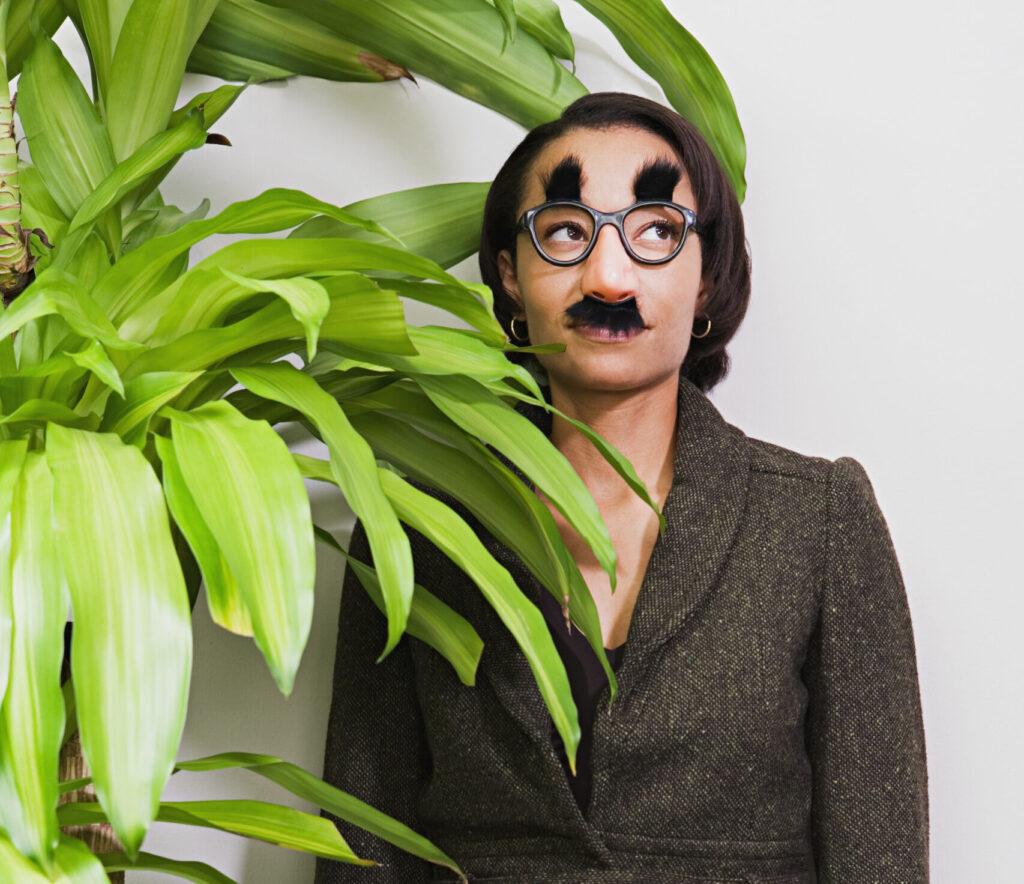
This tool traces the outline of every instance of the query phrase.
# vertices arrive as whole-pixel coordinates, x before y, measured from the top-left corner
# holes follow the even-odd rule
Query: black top
[[[561,606],[550,592],[543,590],[540,594],[542,610],[568,675],[573,699],[577,707],[581,732],[581,738],[577,755],[577,776],[572,775],[564,749],[564,744],[552,721],[551,726],[551,738],[564,769],[574,795],[584,815],[587,811],[591,790],[591,745],[593,724],[599,695],[608,682],[598,657],[577,625],[571,623],[571,632],[567,631]],[[617,672],[625,645],[605,650],[610,664]]]

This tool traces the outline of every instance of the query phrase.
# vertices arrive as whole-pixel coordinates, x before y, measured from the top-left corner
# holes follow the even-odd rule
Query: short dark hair
[[[704,283],[709,295],[703,313],[712,320],[708,337],[692,338],[680,373],[706,393],[728,373],[729,358],[725,348],[743,320],[750,297],[750,261],[741,209],[729,179],[697,128],[671,109],[646,98],[619,92],[589,93],[570,104],[558,119],[534,127],[509,156],[491,185],[485,204],[479,258],[482,279],[493,291],[495,316],[506,332],[518,307],[505,291],[498,268],[498,254],[506,249],[515,257],[517,213],[523,195],[527,173],[545,145],[573,129],[601,129],[619,126],[642,128],[664,139],[679,154],[688,174],[696,201]],[[703,316],[696,323],[698,332],[704,328]]]

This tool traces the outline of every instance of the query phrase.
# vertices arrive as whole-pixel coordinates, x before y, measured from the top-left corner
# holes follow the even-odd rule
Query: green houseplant
[[[303,477],[336,484],[366,526],[378,570],[351,563],[389,622],[386,655],[406,631],[436,648],[471,685],[482,645],[472,626],[413,581],[405,523],[424,533],[467,570],[519,642],[572,758],[580,736],[567,680],[542,618],[454,512],[405,481],[412,477],[451,493],[517,552],[600,649],[596,609],[546,509],[493,454],[503,452],[559,507],[614,576],[614,552],[587,489],[542,435],[511,408],[517,399],[543,400],[531,377],[505,359],[506,338],[491,316],[489,291],[444,271],[474,251],[485,185],[449,185],[391,194],[340,209],[299,191],[274,189],[208,217],[206,204],[189,213],[163,203],[158,185],[184,152],[224,140],[209,130],[246,86],[226,84],[176,106],[185,69],[250,80],[302,75],[373,81],[417,72],[528,125],[552,116],[586,88],[558,61],[573,52],[554,3],[468,0],[408,4],[302,0],[40,0],[0,0],[3,83],[19,73],[17,112],[32,162],[18,162],[10,101],[4,104],[0,278],[8,305],[0,317],[0,870],[14,880],[100,881],[124,868],[151,868],[201,882],[229,880],[210,866],[150,856],[139,849],[153,819],[218,828],[338,859],[360,863],[329,822],[286,807],[254,801],[160,802],[180,741],[191,662],[190,612],[203,579],[212,620],[230,631],[254,637],[281,692],[289,692],[310,629],[314,540],[334,541],[312,523]],[[636,25],[635,4],[586,2],[680,108],[702,123],[742,192],[742,139],[727,90],[709,59],[657,1],[642,4],[657,27]],[[452,860],[411,830],[279,758],[227,754],[176,765],[193,771],[242,766],[428,860],[454,867]],[[58,750],[77,729],[99,802],[58,804],[58,794],[84,784],[57,780]],[[82,85],[49,37],[70,15],[89,52],[91,84]],[[326,444],[328,461],[292,455],[271,426],[299,420]],[[96,856],[59,827],[109,821],[125,850]],[[470,329],[407,326],[401,298],[442,306]],[[189,249],[217,234],[254,235],[290,230],[289,237],[235,241],[189,267]],[[646,494],[627,462],[594,436],[594,441],[640,494]],[[74,620],[69,679],[60,681],[68,603]]]

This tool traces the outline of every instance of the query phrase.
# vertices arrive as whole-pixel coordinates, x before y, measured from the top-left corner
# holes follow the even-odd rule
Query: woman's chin
[[[552,386],[561,388],[570,396],[592,393],[640,393],[651,390],[678,379],[678,366],[660,371],[656,370],[639,371],[635,360],[625,361],[620,365],[615,364],[616,360],[606,358],[602,359],[575,361],[569,365],[553,366],[549,363],[545,366]]]

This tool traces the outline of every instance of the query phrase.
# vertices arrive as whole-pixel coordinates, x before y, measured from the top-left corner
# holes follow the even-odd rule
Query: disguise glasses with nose
[[[593,248],[601,228],[608,223],[617,228],[623,246],[632,259],[642,264],[655,265],[668,262],[679,253],[691,228],[700,233],[695,213],[691,209],[669,202],[643,200],[617,212],[603,213],[572,199],[546,202],[524,212],[518,222],[516,231],[527,230],[539,255],[548,262],[561,266],[573,265],[585,260]]]

